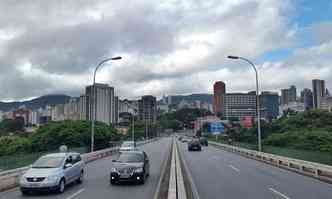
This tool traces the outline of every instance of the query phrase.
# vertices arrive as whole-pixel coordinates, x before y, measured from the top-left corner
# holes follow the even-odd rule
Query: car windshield
[[[61,166],[63,162],[64,158],[65,157],[51,157],[46,156],[39,158],[32,166],[32,168],[57,168]]]
[[[143,161],[143,156],[142,154],[130,153],[122,153],[117,160],[119,162],[126,163],[141,162]]]

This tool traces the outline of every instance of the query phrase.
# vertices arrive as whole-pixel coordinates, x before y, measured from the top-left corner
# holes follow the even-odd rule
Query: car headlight
[[[135,173],[142,173],[143,172],[143,168],[141,167],[135,169]]]
[[[111,172],[117,172],[117,169],[115,168],[111,168]]]
[[[23,174],[20,178],[20,183],[25,183],[26,181],[25,175],[24,177]]]
[[[56,175],[51,175],[53,176],[49,176],[45,179],[49,182],[54,182],[58,180],[58,176]]]

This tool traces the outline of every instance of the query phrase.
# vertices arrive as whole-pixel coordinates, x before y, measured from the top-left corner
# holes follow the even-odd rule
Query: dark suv
[[[111,168],[110,179],[110,183],[113,184],[123,181],[127,181],[136,182],[143,184],[144,184],[146,177],[149,176],[149,170],[150,166],[148,157],[144,151],[124,151],[126,152],[121,152],[117,160],[113,160],[113,167]]]
[[[192,150],[201,151],[201,145],[200,140],[195,138],[196,139],[192,139],[188,144],[188,151],[194,151]]]

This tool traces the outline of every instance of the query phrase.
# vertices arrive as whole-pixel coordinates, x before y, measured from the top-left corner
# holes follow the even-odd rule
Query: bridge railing
[[[326,182],[332,183],[332,166],[327,165],[318,163],[301,160],[277,155],[251,150],[225,144],[222,144],[217,142],[209,141],[210,144],[223,148],[225,150],[239,154],[246,157],[264,162],[275,166],[293,171],[304,175],[313,177]]]

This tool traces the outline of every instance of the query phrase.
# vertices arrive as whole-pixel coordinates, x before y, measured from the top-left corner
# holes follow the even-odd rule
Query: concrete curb
[[[188,198],[193,199],[200,199],[197,189],[196,185],[195,184],[188,166],[185,159],[184,160],[183,155],[181,151],[179,149],[179,159],[181,163],[183,169],[183,173],[186,189],[188,197]],[[178,141],[177,144],[178,146]]]
[[[153,199],[158,199],[165,198],[165,196],[162,196],[162,184],[164,180],[168,180],[164,178],[166,178],[166,171],[168,167],[171,162],[171,161],[172,147],[173,143],[172,143],[169,149],[169,151],[167,156],[162,165],[162,167],[160,177],[157,186],[156,191],[155,191]]]

